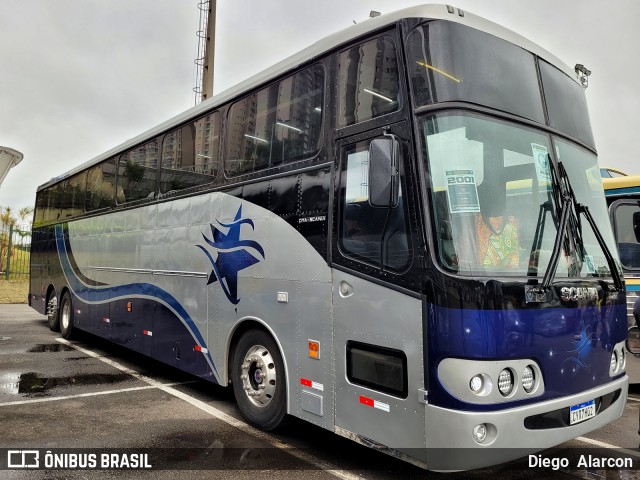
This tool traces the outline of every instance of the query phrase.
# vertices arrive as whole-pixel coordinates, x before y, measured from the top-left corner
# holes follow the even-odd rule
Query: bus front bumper
[[[510,461],[557,445],[602,427],[622,416],[626,402],[629,378],[625,375],[619,379],[579,394],[505,410],[486,412],[472,412],[447,409],[431,405],[426,405],[427,469],[437,471],[454,471],[475,469]],[[602,403],[595,417],[573,425],[569,425],[569,407],[593,400],[600,399]],[[486,425],[487,438],[484,443],[478,443],[472,435],[477,425]]]

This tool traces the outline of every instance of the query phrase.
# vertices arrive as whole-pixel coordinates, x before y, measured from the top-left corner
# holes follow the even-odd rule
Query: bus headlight
[[[527,393],[531,393],[533,391],[535,384],[535,375],[533,370],[530,366],[526,366],[522,373],[522,385],[524,389]]]
[[[482,383],[483,385],[482,379],[480,375],[476,375],[471,379],[470,383],[470,387],[471,389],[474,393],[478,393],[482,388]]]
[[[481,397],[485,397],[489,395],[492,391],[493,383],[490,376],[484,373],[480,373],[472,376],[469,382],[469,388],[474,395]]]
[[[467,403],[479,405],[489,405],[526,400],[545,394],[545,383],[542,371],[536,361],[530,358],[501,360],[478,360],[455,358],[443,358],[438,365],[438,379],[447,392],[455,398]],[[484,422],[487,427],[487,438],[483,445],[492,440],[493,428],[490,423]],[[470,425],[470,435],[472,429]]]
[[[625,345],[626,341],[622,341],[614,345],[612,351],[610,361],[609,371],[609,375],[613,377],[614,376],[620,375],[625,373],[626,363],[626,358]]]
[[[486,439],[487,433],[487,429],[485,424],[480,424],[476,426],[475,426],[473,430],[473,436],[474,440],[478,443],[482,443]]]
[[[613,374],[617,373],[618,369],[618,356],[616,351],[614,349],[611,356],[610,369]]]
[[[514,379],[511,370],[507,368],[501,371],[498,380],[498,388],[501,394],[506,397],[512,392],[514,384]]]

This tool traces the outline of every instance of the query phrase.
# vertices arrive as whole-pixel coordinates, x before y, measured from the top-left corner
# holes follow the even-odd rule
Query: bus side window
[[[67,218],[77,216],[84,213],[84,208],[86,184],[86,172],[83,171],[64,181],[62,187],[60,194],[61,218]]]
[[[378,266],[382,265],[393,270],[401,270],[408,265],[410,255],[403,201],[401,188],[397,207],[390,209],[372,207],[369,202],[368,189],[369,155],[369,140],[349,146],[346,150],[343,175],[343,193],[341,209],[341,227],[340,242],[342,251],[346,254]]]
[[[158,160],[158,142],[154,140],[133,149],[126,153],[120,156],[118,170],[117,191],[116,189],[118,203],[122,203],[147,198],[154,198],[156,193],[156,184]]]
[[[160,179],[160,194],[169,194],[201,185],[213,183],[218,170],[219,158],[219,112],[213,112],[193,123],[189,123],[165,135],[162,143]]]
[[[383,36],[352,47],[339,55],[339,107],[337,119],[339,128],[344,127],[375,118],[399,110],[400,106],[400,89],[397,55],[394,40],[389,36]]]
[[[93,167],[87,172],[85,198],[85,211],[88,212],[112,206],[115,196],[115,181],[116,159],[113,158]]]
[[[227,118],[228,137],[226,148],[225,171],[230,176],[248,174],[287,163],[315,156],[320,148],[324,83],[324,70],[319,64],[304,69],[288,77],[250,94],[232,104]]]

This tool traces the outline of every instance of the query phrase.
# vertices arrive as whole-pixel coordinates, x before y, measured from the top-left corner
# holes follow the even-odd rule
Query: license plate
[[[589,401],[576,405],[570,407],[570,423],[571,425],[579,423],[596,416],[595,401],[590,399]]]

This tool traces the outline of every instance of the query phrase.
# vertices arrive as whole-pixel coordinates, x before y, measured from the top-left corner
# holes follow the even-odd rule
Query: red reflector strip
[[[378,409],[383,411],[388,412],[390,411],[390,407],[388,404],[380,402],[364,396],[360,396],[359,398],[359,402],[364,405]]]
[[[143,334],[148,336],[152,336],[152,331],[147,330],[143,330]]]
[[[196,345],[195,347],[194,345],[194,350],[198,352],[204,353],[208,353],[208,349],[206,348],[204,348],[198,345]]]
[[[325,390],[324,389],[323,384],[316,382],[304,378],[300,378],[300,383],[304,386],[315,389],[321,391]]]

